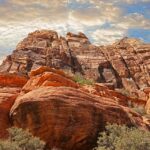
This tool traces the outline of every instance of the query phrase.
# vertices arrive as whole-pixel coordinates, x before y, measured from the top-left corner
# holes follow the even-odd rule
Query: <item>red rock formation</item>
[[[107,87],[100,84],[95,84],[95,87],[96,91],[92,94],[95,94],[103,97],[107,97],[111,99],[118,104],[129,107],[129,102],[130,104],[131,105],[136,107],[141,106],[145,107],[144,106],[146,105],[146,101],[142,99],[134,98],[127,96],[124,95],[119,92],[118,92],[114,90],[112,90],[108,88]]]
[[[71,87],[78,88],[79,87],[78,84],[76,84],[72,79],[71,81],[71,77],[68,77],[63,71],[54,69],[47,67],[41,67],[36,70],[32,71],[30,74],[30,80],[25,85],[22,90],[26,92],[28,92],[41,86],[53,86],[55,87],[60,86]]]
[[[8,134],[7,129],[11,127],[11,126],[9,118],[9,113],[12,106],[21,89],[20,88],[8,87],[4,87],[2,88],[1,86],[0,91],[0,138],[6,138]]]
[[[68,34],[67,32],[66,39],[68,42],[69,47],[75,47],[79,48],[81,46],[85,45],[90,44],[90,43],[88,39],[84,34],[80,32],[79,34],[74,34],[69,32]]]
[[[147,114],[150,114],[150,100],[148,100],[145,107],[146,109]]]
[[[150,88],[147,88],[145,91],[149,98],[147,102],[145,107],[146,109],[147,114],[149,114],[150,116]]]
[[[61,149],[72,150],[90,150],[94,144],[95,144],[98,132],[103,130],[105,126],[106,122],[122,124],[125,124],[130,126],[135,124],[142,128],[146,128],[146,126],[143,122],[141,117],[137,114],[127,108],[120,105],[116,104],[108,99],[107,98],[95,96],[74,88],[66,87],[43,87],[32,91],[24,95],[19,97],[16,101],[11,110],[11,119],[14,125],[23,128],[27,128],[35,135],[46,141],[50,148],[57,147]]]
[[[36,31],[32,33],[29,34],[27,38],[26,38],[18,44],[16,48],[19,49],[23,49],[29,47],[36,47],[45,48],[49,46],[50,42],[56,39],[56,40],[58,39],[58,35],[57,32],[50,30],[43,30],[41,31]]]
[[[29,77],[33,77],[34,76],[39,75],[45,72],[52,72],[60,75],[64,77],[70,78],[71,80],[71,77],[66,74],[61,70],[56,69],[44,66],[42,66],[38,68],[37,69],[32,71],[29,73]]]
[[[12,106],[21,89],[22,86],[27,82],[27,78],[23,76],[13,74],[3,73],[4,74],[0,74],[0,138],[4,138],[7,137],[7,129],[11,126],[9,118],[9,113]]]
[[[28,80],[27,77],[15,74],[1,73],[0,76],[0,86],[2,86],[7,87],[5,86],[14,87],[23,87],[27,81]]]
[[[148,101],[142,100],[144,99],[133,98],[123,94],[122,93],[115,90],[112,90],[112,87],[107,87],[105,84],[95,83],[94,86],[88,86],[86,85],[82,87],[79,88],[84,91],[92,94],[97,95],[101,97],[104,97],[110,99],[108,100],[113,102],[113,103],[128,107],[145,107],[145,106],[147,102]]]
[[[0,138],[7,136],[6,128],[10,127],[11,123],[19,127],[25,128],[29,128],[31,132],[45,140],[50,148],[56,147],[68,150],[88,150],[95,144],[98,132],[104,129],[106,122],[131,125],[136,125],[145,129],[149,126],[149,122],[138,114],[128,108],[128,102],[131,102],[135,105],[145,106],[148,113],[150,109],[150,100],[146,103],[147,99],[150,98],[149,92],[150,80],[150,44],[145,44],[135,39],[125,38],[109,46],[95,46],[91,44],[86,36],[82,33],[77,34],[69,33],[64,37],[59,37],[55,31],[41,30],[29,34],[28,37],[19,43],[13,53],[5,59],[0,67],[0,96]],[[73,81],[71,77],[68,76],[62,71],[74,73],[79,73],[88,78],[91,78],[97,82],[103,84],[96,84],[91,89],[80,86]],[[10,109],[15,100],[15,104],[11,110],[11,118],[12,122],[10,123],[9,115]],[[116,91],[123,91],[129,95],[127,97]],[[145,124],[143,120],[146,120]]]
[[[6,71],[11,73],[18,72],[26,74],[31,70],[36,69],[41,66],[48,66],[60,69],[67,70],[74,72],[79,72],[85,76],[93,79],[101,83],[112,84],[116,88],[123,88],[128,91],[130,95],[138,98],[142,98],[143,100],[147,100],[147,96],[142,90],[150,86],[150,78],[149,74],[150,70],[149,64],[150,48],[150,44],[144,44],[139,40],[135,39],[125,38],[111,45],[107,46],[95,46],[91,44],[88,39],[83,33],[75,34],[71,33],[67,33],[66,37],[59,37],[55,31],[47,30],[41,30],[29,34],[27,38],[26,38],[18,44],[16,49],[3,63],[0,67],[0,72]]]

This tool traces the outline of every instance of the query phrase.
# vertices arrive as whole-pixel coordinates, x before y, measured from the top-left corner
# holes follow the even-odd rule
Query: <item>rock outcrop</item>
[[[7,129],[11,126],[9,118],[9,113],[12,106],[20,91],[23,86],[27,81],[27,78],[23,76],[12,74],[4,73],[6,74],[0,74],[0,138],[4,138],[7,137]]]
[[[150,115],[150,88],[147,88],[145,92],[149,94],[149,98],[147,102],[145,107],[146,109],[146,113]]]
[[[85,149],[90,150],[96,143],[96,139],[99,131],[103,131],[107,122],[113,123],[124,124],[131,126],[137,126],[143,129],[148,130],[150,129],[149,123],[143,119],[141,115],[128,108],[128,98],[106,87],[99,84],[92,85],[93,90],[90,91],[89,89],[74,82],[73,79],[60,70],[43,66],[29,73],[28,80],[25,76],[14,74],[6,73],[1,74],[0,86],[4,86],[0,88],[0,117],[1,121],[0,128],[0,138],[4,138],[7,137],[7,131],[6,129],[12,126],[15,126],[30,130],[34,135],[39,137],[44,140],[47,144],[48,149],[56,147],[68,150],[83,150]],[[7,78],[11,76],[13,78]]]
[[[74,82],[71,78],[71,77],[68,76],[62,72],[62,71],[46,67],[41,67],[33,71],[31,71],[30,75],[30,79],[28,81],[22,89],[25,93],[33,90],[34,89],[38,88],[42,86],[50,86],[57,87],[61,86],[77,88],[80,86]]]
[[[91,78],[98,82],[105,84],[111,84],[116,89],[124,89],[131,96],[136,98],[140,98],[144,100],[148,100],[148,95],[144,91],[144,89],[150,86],[150,50],[150,44],[145,44],[140,41],[136,39],[125,38],[111,45],[107,46],[95,46],[90,43],[88,39],[83,33],[75,34],[71,33],[67,33],[66,37],[59,37],[56,31],[46,30],[41,30],[29,34],[27,38],[26,38],[18,44],[15,51],[12,52],[14,53],[6,58],[0,68],[0,72],[5,72],[25,74],[41,66],[47,66],[63,70],[72,73],[78,72],[88,78]]]
[[[131,109],[129,107],[129,103],[135,107],[145,107],[147,112],[150,113],[150,44],[145,44],[136,39],[125,38],[109,46],[96,46],[92,45],[86,36],[82,33],[77,34],[67,33],[66,37],[59,37],[56,31],[46,30],[41,30],[29,34],[28,37],[19,43],[13,53],[5,59],[0,67],[0,138],[8,137],[6,129],[14,125],[20,127],[29,129],[34,135],[39,137],[46,141],[48,149],[55,147],[70,150],[89,150],[95,145],[97,136],[99,131],[103,131],[107,122],[113,123],[124,124],[131,126],[136,126],[150,131],[150,121]],[[75,82],[72,76],[76,73],[80,74],[86,78],[91,78],[96,82],[91,86],[82,86]]]
[[[14,125],[25,129],[27,128],[35,135],[47,142],[48,148],[56,147],[61,149],[72,150],[90,150],[96,143],[96,139],[99,131],[103,131],[105,126],[107,122],[113,123],[124,124],[131,126],[137,125],[140,127],[146,128],[146,126],[143,122],[141,117],[136,113],[123,106],[115,104],[114,102],[106,98],[92,95],[77,89],[68,87],[41,87],[26,94],[16,99],[16,101],[11,110],[11,119]]]

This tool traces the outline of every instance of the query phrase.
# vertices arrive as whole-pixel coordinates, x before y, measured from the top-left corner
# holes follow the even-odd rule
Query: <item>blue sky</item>
[[[31,0],[0,0],[0,59],[9,54],[15,47],[19,41],[26,37],[29,32],[33,32],[35,30],[45,29],[56,30],[60,34],[64,35],[68,32],[84,32],[90,39],[92,43],[99,45],[107,45],[114,42],[119,39],[123,38],[125,36],[139,38],[145,42],[150,42],[150,0]]]

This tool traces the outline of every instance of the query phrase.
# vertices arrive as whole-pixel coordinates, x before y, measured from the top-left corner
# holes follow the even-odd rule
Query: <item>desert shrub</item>
[[[0,141],[0,150],[22,150],[18,147],[17,143],[8,141],[8,140],[4,141]]]
[[[146,115],[146,111],[144,107],[145,106],[136,106],[132,108],[131,109],[143,116],[144,115]]]
[[[126,89],[122,88],[123,89],[115,89],[116,91],[126,96],[130,96],[130,92]]]
[[[114,124],[115,125],[107,125],[106,127],[106,131],[101,133],[100,134],[97,142],[98,146],[93,150],[150,150],[150,133],[149,131],[145,131],[135,128],[129,128],[123,125],[123,126],[118,125]]]
[[[43,150],[45,146],[45,143],[38,138],[33,136],[32,134],[27,131],[24,131],[24,130],[20,128],[13,127],[9,129],[8,130],[9,134],[9,138],[7,140],[3,141],[1,139],[0,144],[0,150]]]
[[[95,82],[91,79],[87,79],[83,77],[83,76],[79,74],[75,74],[73,78],[75,82],[79,83],[81,85],[93,85],[94,83]]]
[[[128,101],[128,107],[142,116],[148,116],[146,112],[145,106],[139,106],[135,105],[130,101]]]

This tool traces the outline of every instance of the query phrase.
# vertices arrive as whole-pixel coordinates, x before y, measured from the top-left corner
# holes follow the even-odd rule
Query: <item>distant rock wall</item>
[[[111,45],[107,46],[96,46],[92,45],[88,39],[83,33],[75,34],[71,33],[67,33],[66,37],[59,37],[56,31],[46,30],[42,30],[31,33],[22,41],[17,45],[16,50],[13,51],[12,55],[8,56],[0,67],[0,72],[4,72],[26,74],[30,71],[36,69],[41,66],[47,66],[52,67],[66,71],[74,73],[78,72],[82,74],[87,78],[91,78],[100,83],[112,85],[116,89],[122,89],[131,96],[135,98],[140,98],[144,100],[148,100],[148,96],[144,91],[144,89],[150,86],[150,44],[143,44],[140,40],[129,38],[125,38]]]

